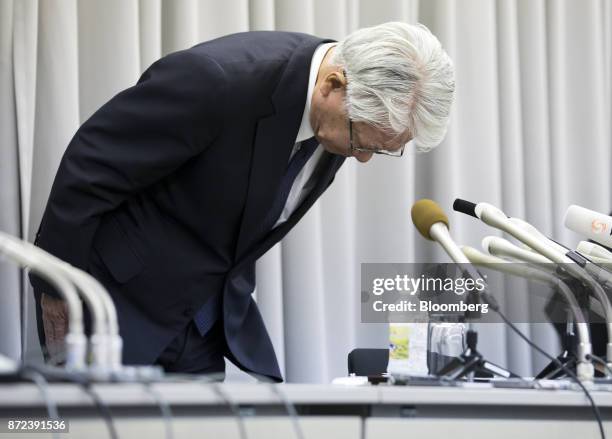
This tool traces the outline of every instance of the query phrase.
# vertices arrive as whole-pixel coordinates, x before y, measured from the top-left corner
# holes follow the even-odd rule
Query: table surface
[[[224,397],[238,404],[261,405],[280,404],[283,397],[295,404],[356,405],[383,404],[444,405],[528,406],[575,407],[590,405],[586,397],[580,390],[513,389],[493,388],[487,384],[471,384],[466,387],[396,386],[381,385],[356,387],[312,384],[287,384],[273,385],[263,384],[227,383],[213,385],[195,382],[162,382],[149,385],[171,405],[211,405],[226,404]],[[94,384],[92,388],[107,405],[144,406],[157,404],[152,392],[146,385],[135,383]],[[40,406],[44,403],[39,388],[29,383],[0,383],[0,409]],[[93,404],[91,398],[78,385],[66,383],[50,383],[50,394],[56,403],[63,406],[80,406]],[[612,407],[612,391],[592,389],[591,393],[596,403],[601,407]]]

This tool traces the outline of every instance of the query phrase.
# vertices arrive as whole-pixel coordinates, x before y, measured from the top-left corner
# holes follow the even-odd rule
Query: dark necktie
[[[295,152],[289,163],[273,204],[264,220],[262,224],[262,230],[265,234],[273,227],[283,210],[292,187],[295,180],[320,143],[313,137],[302,142],[299,149]]]
[[[272,229],[278,218],[282,212],[291,189],[296,178],[316,149],[320,143],[313,137],[301,142],[299,149],[293,155],[290,160],[273,204],[267,215],[262,223],[262,235]],[[201,335],[204,336],[210,329],[221,314],[221,294],[214,294],[195,315],[193,319]]]

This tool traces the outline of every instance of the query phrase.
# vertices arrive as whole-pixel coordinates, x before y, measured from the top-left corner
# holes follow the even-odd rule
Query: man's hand
[[[56,365],[62,364],[65,360],[65,338],[68,331],[68,308],[66,302],[60,299],[56,299],[49,295],[42,293],[41,298],[42,316],[47,350],[50,363]]]

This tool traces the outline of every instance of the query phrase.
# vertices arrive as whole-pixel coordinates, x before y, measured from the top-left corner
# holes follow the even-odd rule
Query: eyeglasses
[[[397,157],[401,157],[404,151],[405,145],[403,145],[400,149],[393,151],[389,151],[379,147],[358,147],[354,145],[353,136],[353,123],[351,117],[348,118],[349,124],[350,151],[353,156],[355,151],[390,156]]]

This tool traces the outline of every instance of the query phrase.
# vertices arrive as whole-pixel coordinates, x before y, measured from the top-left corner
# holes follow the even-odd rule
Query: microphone
[[[567,210],[564,219],[564,224],[567,228],[607,247],[612,247],[612,217],[586,208],[575,205],[570,205]]]
[[[547,258],[535,252],[523,249],[503,238],[495,236],[487,236],[482,241],[482,248],[491,255],[500,257],[501,258],[510,258],[538,265],[549,265],[552,263]]]
[[[589,359],[592,352],[592,346],[589,332],[584,315],[574,295],[569,287],[559,278],[538,268],[532,267],[527,263],[513,263],[507,260],[485,254],[469,246],[462,246],[461,249],[468,258],[471,263],[505,273],[545,283],[554,286],[566,300],[572,313],[573,320],[576,324],[576,328],[579,340],[576,355],[578,361],[577,370],[577,375],[580,380],[592,380],[594,376],[594,367]]]
[[[452,204],[455,210],[478,218],[485,223],[493,227],[504,231],[533,249],[550,260],[558,264],[562,264],[561,268],[570,275],[589,285],[597,299],[601,302],[604,312],[608,336],[607,355],[608,364],[612,367],[612,305],[609,298],[601,286],[581,267],[585,264],[580,265],[572,258],[561,252],[551,244],[549,239],[543,239],[529,232],[518,226],[507,217],[503,211],[487,203],[474,203],[458,199]],[[587,263],[584,259],[580,262]]]
[[[600,284],[606,288],[610,288],[612,284],[612,275],[605,270],[611,268],[612,260],[609,264],[604,260],[602,260],[596,256],[591,255],[587,258],[584,257],[585,253],[578,251],[574,251],[544,235],[532,225],[521,219],[517,218],[507,218],[510,222],[556,249],[559,253],[564,254],[579,264]],[[523,258],[517,254],[516,258],[538,264],[535,260],[526,259],[531,255],[536,254],[531,247],[523,244],[523,248],[527,250],[529,254],[523,253]],[[603,250],[606,251],[605,247],[597,246]],[[551,267],[543,267],[549,269]]]
[[[552,261],[561,264],[570,264],[574,261],[561,253],[554,247],[550,244],[548,239],[544,240],[539,237],[532,234],[533,232],[525,230],[507,217],[501,210],[490,204],[481,202],[477,204],[464,200],[456,199],[453,205],[454,210],[474,217],[479,219],[488,225],[503,231],[509,234]]]
[[[583,258],[586,253],[579,251],[574,251],[548,237],[542,233],[532,225],[523,220],[518,218],[510,217],[508,221],[520,228],[529,233],[535,238],[545,242],[560,253],[565,255],[581,265],[590,275],[594,277],[596,281],[605,286],[612,284],[612,277],[599,267],[609,268],[609,264],[604,263],[600,258],[591,256],[587,259]],[[523,257],[518,254],[509,256],[522,260],[531,262],[540,265],[537,261],[529,259],[530,254],[538,254],[530,247],[523,243],[522,248],[528,250],[529,254],[525,253],[521,253]],[[597,246],[605,251],[607,249]]]
[[[66,351],[66,369],[73,370],[85,370],[86,360],[87,340],[84,333],[82,309],[81,301],[74,285],[60,272],[45,260],[32,252],[26,247],[26,243],[6,233],[0,231],[0,253],[5,255],[22,268],[28,268],[51,284],[65,301],[68,308],[68,332],[65,339]]]
[[[528,232],[535,237],[540,239],[548,243],[552,247],[556,248],[560,253],[566,254],[570,250],[548,237],[542,233],[532,225],[525,221],[519,218],[511,217],[508,218],[510,222]],[[532,250],[530,247],[526,246],[528,250]]]
[[[411,215],[413,223],[421,235],[427,239],[438,242],[455,263],[464,264],[469,264],[469,261],[458,246],[452,239],[449,233],[449,223],[448,218],[444,212],[437,203],[429,199],[421,199],[414,203],[411,210]]]
[[[422,236],[429,240],[437,241],[449,256],[456,264],[460,264],[462,272],[475,280],[483,278],[471,264],[469,260],[451,237],[448,228],[449,223],[448,218],[440,206],[432,200],[428,199],[422,199],[415,202],[411,210],[411,215],[413,223]],[[499,306],[494,297],[481,291],[481,296],[485,298],[491,309],[498,310]]]
[[[468,259],[469,259],[470,263],[486,267],[493,265],[491,268],[513,275],[542,282],[549,283],[554,276],[544,271],[534,267],[527,263],[513,263],[513,262],[494,255],[484,253],[470,246],[461,246],[461,249]],[[573,300],[576,299],[572,296]],[[499,263],[499,269],[497,266]]]
[[[612,269],[612,262],[608,259],[601,258],[594,256],[588,256],[588,259],[585,255],[585,259],[602,268],[611,273]],[[602,283],[603,286],[609,287],[608,283]]]
[[[608,261],[608,263],[612,263],[612,253],[605,248],[597,244],[591,242],[585,241],[581,241],[576,248],[578,252],[585,255],[594,257]]]

